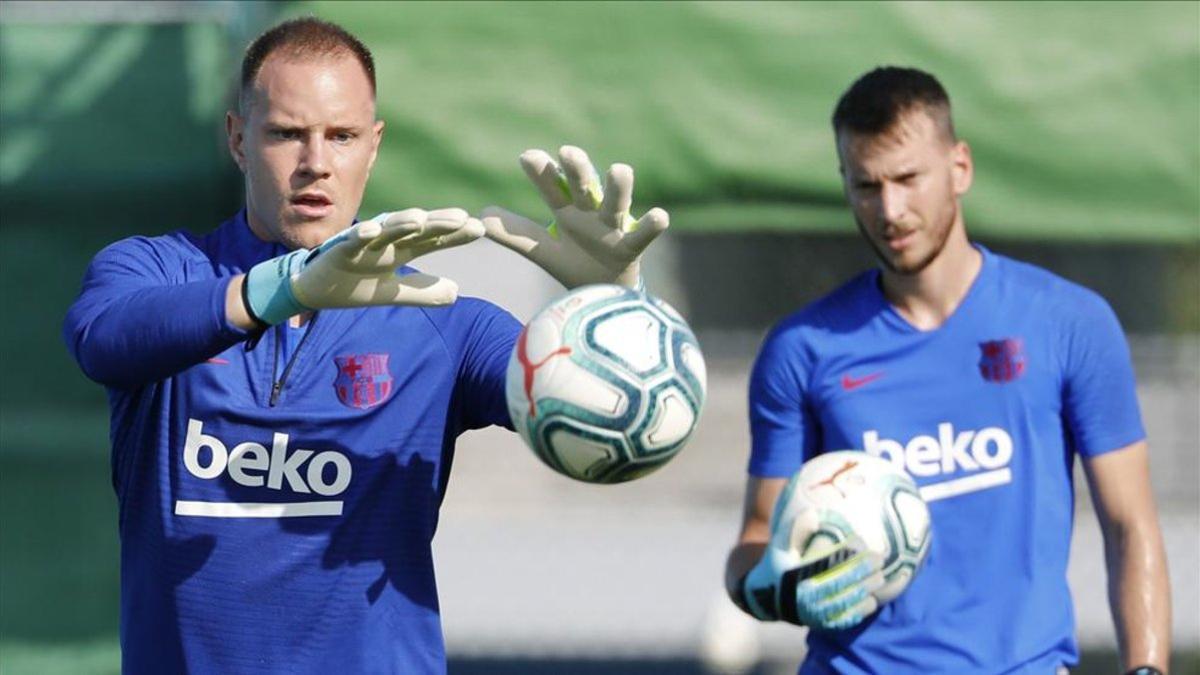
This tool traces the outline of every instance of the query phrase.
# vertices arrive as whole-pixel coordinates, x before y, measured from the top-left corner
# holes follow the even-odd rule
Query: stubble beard
[[[898,275],[911,276],[918,274],[926,269],[942,252],[946,246],[957,217],[957,210],[955,206],[946,216],[940,226],[936,226],[929,231],[933,240],[933,245],[927,253],[916,261],[908,264],[901,264],[891,256],[887,250],[868,234],[868,230],[862,220],[855,216],[856,223],[863,238],[867,241],[878,260],[888,271]]]
[[[322,222],[304,221],[297,222],[286,222],[281,225],[279,234],[280,242],[291,251],[303,248],[310,249],[318,247],[327,239],[337,233],[337,229]]]

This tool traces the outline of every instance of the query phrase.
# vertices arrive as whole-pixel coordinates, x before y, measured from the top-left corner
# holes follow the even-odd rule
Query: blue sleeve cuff
[[[238,341],[243,340],[253,334],[255,331],[241,329],[230,322],[226,307],[226,299],[228,288],[234,277],[227,277],[219,280],[210,299],[210,314],[218,328],[218,334],[223,339]]]

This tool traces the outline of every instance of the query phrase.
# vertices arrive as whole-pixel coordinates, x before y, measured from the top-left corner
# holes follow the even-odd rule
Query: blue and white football
[[[881,605],[892,600],[904,591],[923,565],[931,545],[931,520],[928,508],[911,477],[888,461],[858,450],[844,450],[824,453],[806,462],[786,485],[777,502],[771,523],[771,546],[796,563],[820,557],[843,541],[852,540],[855,548],[875,555],[881,562],[884,585],[873,593]]]
[[[542,309],[521,332],[507,371],[507,403],[514,426],[539,459],[561,474],[589,483],[616,483],[634,479],[658,469],[678,453],[694,431],[705,400],[706,378],[704,359],[691,329],[678,313],[667,304],[647,294],[615,285],[592,285],[576,289]]]

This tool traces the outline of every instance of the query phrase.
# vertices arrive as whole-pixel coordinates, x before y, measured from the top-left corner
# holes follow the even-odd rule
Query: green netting
[[[954,98],[959,129],[972,144],[979,168],[977,184],[966,202],[973,231],[992,236],[1193,241],[1200,239],[1200,5],[1193,3],[887,3],[482,3],[478,4],[317,2],[292,5],[288,13],[310,12],[343,23],[375,49],[380,77],[380,113],[389,126],[366,209],[462,204],[474,209],[495,201],[533,212],[541,208],[514,164],[523,148],[573,142],[591,150],[599,162],[630,161],[641,176],[639,203],[670,206],[679,230],[746,229],[840,230],[847,227],[827,120],[834,99],[855,76],[878,63],[904,63],[926,68],[941,76]],[[237,55],[216,25],[7,25],[0,28],[0,124],[0,185],[10,194],[52,196],[65,180],[115,193],[196,180],[207,191],[233,169],[221,154],[220,116]],[[137,147],[138,138],[155,138],[152,147]]]
[[[67,308],[77,291],[88,260],[103,246],[119,238],[183,228],[206,231],[233,212],[241,201],[240,179],[225,150],[222,123],[228,72],[238,60],[226,28],[216,23],[7,23],[0,26],[0,274],[6,293],[0,294],[0,308],[6,318],[0,341],[5,376],[0,384],[0,447],[12,448],[29,405],[50,402],[61,407],[100,402],[102,391],[86,382],[68,357],[57,332]]]
[[[827,119],[837,97],[855,76],[880,63],[912,64],[933,71],[944,81],[954,100],[959,130],[974,146],[978,179],[967,203],[971,228],[992,236],[1200,240],[1200,6],[1195,3],[993,3],[949,4],[801,3],[597,3],[399,4],[316,2],[296,8],[343,23],[370,44],[378,60],[381,114],[389,126],[367,205],[374,210],[412,204],[481,206],[494,200],[534,211],[539,206],[514,165],[521,149],[571,142],[592,150],[598,161],[632,162],[641,177],[639,202],[673,206],[673,226],[682,229],[846,229]],[[754,204],[745,214],[730,206]]]
[[[36,195],[52,207],[55,197],[85,189],[96,194],[144,193],[155,188],[191,180],[197,191],[210,188],[229,169],[222,155],[222,126],[228,70],[237,57],[229,52],[225,30],[217,24],[64,24],[0,24],[0,185],[5,203],[23,205]],[[116,220],[115,215],[96,208],[96,220]]]

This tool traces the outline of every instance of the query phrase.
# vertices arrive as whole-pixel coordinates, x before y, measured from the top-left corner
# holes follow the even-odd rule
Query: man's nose
[[[302,150],[300,165],[300,170],[305,173],[317,178],[327,177],[329,173],[328,160],[328,151],[324,137],[319,134],[309,134]]]
[[[907,191],[901,186],[885,182],[881,187],[879,196],[881,214],[886,222],[891,223],[901,221],[907,210]]]

